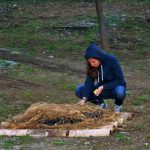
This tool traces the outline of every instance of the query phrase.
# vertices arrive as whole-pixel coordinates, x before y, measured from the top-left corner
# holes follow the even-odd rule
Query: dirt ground
[[[0,68],[0,122],[12,117],[22,112],[32,104],[38,102],[69,103],[74,103],[78,102],[78,98],[75,97],[74,93],[75,87],[79,84],[84,82],[85,76],[82,71],[84,71],[83,52],[82,50],[72,51],[67,49],[65,44],[62,49],[50,52],[42,47],[43,39],[39,39],[39,46],[38,41],[29,39],[27,42],[19,40],[15,35],[17,32],[21,36],[22,33],[26,32],[26,23],[29,30],[34,23],[37,28],[32,29],[30,32],[35,33],[35,29],[39,36],[47,36],[47,31],[49,34],[48,39],[50,42],[59,41],[58,31],[49,33],[48,26],[58,26],[57,22],[64,22],[61,24],[66,24],[74,22],[73,18],[77,16],[83,19],[95,17],[95,7],[94,3],[84,2],[83,3],[67,4],[44,3],[28,5],[30,4],[18,4],[14,3],[9,5],[3,4],[0,5],[0,10],[1,14],[0,19],[1,23],[0,28],[0,38],[1,48],[13,49],[17,47],[21,49],[21,54],[25,54],[29,53],[33,55],[28,58],[46,61],[47,65],[51,66],[55,69],[50,69],[36,65],[32,63],[25,63],[20,60],[15,67]],[[122,28],[112,27],[114,28],[109,27],[108,32],[111,36],[111,52],[118,56],[124,72],[127,83],[127,96],[124,104],[123,111],[127,112],[131,112],[134,114],[134,118],[128,121],[117,131],[109,137],[70,138],[63,138],[59,137],[51,138],[34,138],[26,136],[20,137],[0,137],[0,149],[11,149],[18,150],[22,149],[26,150],[30,149],[43,150],[74,150],[78,149],[85,150],[141,150],[150,149],[150,128],[149,130],[150,121],[150,59],[148,43],[146,42],[150,32],[150,25],[146,18],[149,17],[149,7],[145,5],[122,3],[115,3],[113,4],[104,4],[104,11],[109,14],[124,14],[125,20],[130,21],[131,25],[134,21],[140,26],[136,27],[130,26]],[[74,31],[59,31],[63,33],[63,38],[68,38],[72,40],[67,43],[68,45],[72,42],[81,46],[80,49],[85,48],[90,40],[84,41],[84,36],[88,33],[81,31],[77,31],[78,35],[72,38],[75,34]],[[28,26],[29,21],[42,20],[45,24],[39,26],[34,22]],[[32,53],[26,49],[30,47],[36,47],[37,51]],[[113,101],[107,100],[110,110],[114,107]],[[145,52],[140,46],[145,42]],[[62,45],[60,43],[56,43],[59,49]],[[77,38],[81,32],[82,37]],[[136,51],[138,49],[143,50],[142,52]],[[29,45],[29,47],[23,47],[23,45]],[[46,23],[50,19],[50,23]],[[7,30],[11,28],[11,32]],[[24,32],[19,30],[24,30]]]

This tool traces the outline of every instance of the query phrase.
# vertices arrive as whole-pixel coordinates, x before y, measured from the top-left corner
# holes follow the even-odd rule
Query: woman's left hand
[[[105,87],[101,86],[100,87],[95,90],[97,91],[94,91],[94,94],[97,96],[99,96],[102,92],[104,88]]]
[[[85,105],[86,101],[87,100],[81,99],[77,104],[81,105],[81,106]]]

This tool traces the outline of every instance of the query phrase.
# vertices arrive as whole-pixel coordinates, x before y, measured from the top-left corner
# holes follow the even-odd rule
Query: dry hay
[[[43,102],[44,103],[36,103],[32,105],[22,114],[20,114],[14,117],[10,120],[6,122],[1,123],[1,128],[12,129],[42,129],[40,128],[47,129],[88,129],[99,128],[104,125],[109,124],[109,122],[115,121],[116,117],[117,119],[117,114],[109,110],[103,110],[96,106],[91,106],[87,105],[81,106],[77,104],[51,104]]]

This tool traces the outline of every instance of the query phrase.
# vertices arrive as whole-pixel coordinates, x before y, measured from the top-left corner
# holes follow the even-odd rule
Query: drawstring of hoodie
[[[101,77],[103,83],[103,66],[101,64]]]
[[[101,79],[103,83],[103,66],[101,64]],[[98,84],[100,80],[99,79],[99,70],[98,73],[98,80],[97,78],[98,82]]]

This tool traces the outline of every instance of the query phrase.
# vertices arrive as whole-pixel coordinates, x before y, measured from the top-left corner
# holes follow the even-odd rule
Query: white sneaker
[[[120,105],[115,105],[115,110],[114,108],[115,112],[121,112],[122,110],[122,105],[118,106]]]
[[[106,104],[108,103],[102,103],[99,105],[101,109],[106,109],[108,105]]]

